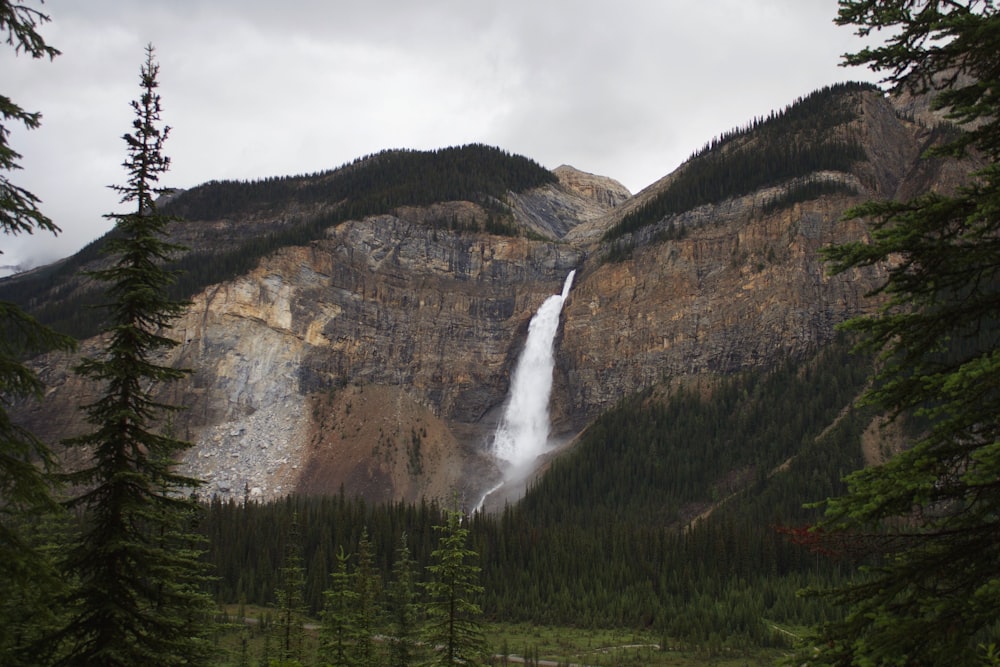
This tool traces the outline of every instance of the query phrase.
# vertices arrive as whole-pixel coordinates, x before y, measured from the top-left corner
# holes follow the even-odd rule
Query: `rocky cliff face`
[[[451,202],[338,224],[322,240],[274,253],[238,279],[204,289],[175,328],[174,362],[194,370],[189,382],[171,389],[173,399],[189,407],[173,426],[195,444],[184,464],[188,472],[206,480],[208,494],[270,496],[296,491],[360,493],[374,500],[446,496],[455,490],[470,501],[496,473],[486,452],[531,315],[574,268],[579,272],[564,308],[551,410],[557,433],[569,437],[618,398],[675,376],[733,372],[811,350],[833,337],[835,324],[872,306],[863,296],[880,280],[879,270],[829,277],[818,253],[823,245],[865,237],[864,221],[842,221],[844,210],[870,196],[891,196],[928,187],[949,187],[965,172],[954,165],[917,165],[930,131],[896,115],[890,100],[870,91],[855,94],[860,114],[849,130],[862,138],[869,159],[850,172],[810,175],[852,184],[858,195],[826,195],[763,214],[772,191],[764,190],[675,216],[635,235],[632,255],[624,261],[607,261],[600,240],[602,232],[670,182],[668,178],[634,197],[613,180],[559,167],[559,183],[509,197],[508,206],[528,236],[512,237],[446,230],[425,224],[429,218],[486,216],[476,203]],[[66,358],[46,357],[36,363],[50,389],[45,404],[22,409],[21,421],[48,439],[64,436],[82,428],[72,406],[88,391],[67,370]],[[656,232],[668,224],[684,232],[667,240]]]
[[[681,375],[730,372],[753,366],[766,366],[789,354],[800,354],[829,340],[837,323],[865,308],[863,296],[876,284],[877,272],[834,277],[827,275],[818,252],[824,244],[856,239],[864,234],[863,224],[838,221],[846,202],[830,198],[808,202],[770,216],[748,215],[760,193],[686,216],[683,223],[692,227],[685,238],[642,247],[627,261],[590,266],[580,277],[566,307],[559,367],[568,416],[591,416],[630,391]]]
[[[559,290],[567,273],[584,259],[582,251],[561,243],[436,230],[421,223],[425,215],[476,213],[472,204],[456,203],[434,212],[421,209],[345,223],[330,230],[328,238],[305,247],[288,247],[272,255],[248,274],[200,293],[174,328],[174,337],[182,342],[171,361],[194,371],[188,384],[174,388],[173,400],[188,407],[174,426],[197,445],[186,462],[189,471],[209,482],[208,493],[270,495],[302,489],[335,493],[343,484],[374,499],[447,495],[453,489],[475,491],[480,484],[469,476],[491,474],[480,458],[489,412],[503,402],[517,350],[532,313],[545,298]],[[40,374],[51,389],[45,406],[26,406],[29,427],[50,440],[84,428],[70,404],[88,391],[68,370],[64,358],[39,360]],[[64,418],[56,423],[47,416],[56,404]],[[574,205],[573,196],[559,196],[566,206]]]

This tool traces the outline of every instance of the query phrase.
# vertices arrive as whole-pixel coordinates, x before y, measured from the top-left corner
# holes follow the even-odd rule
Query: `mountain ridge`
[[[857,139],[865,154],[848,163],[803,173],[727,198],[659,216],[608,241],[606,233],[680,180],[692,161],[634,196],[614,180],[560,166],[547,181],[522,190],[460,200],[399,204],[379,213],[323,218],[345,200],[298,203],[227,219],[179,222],[174,234],[205,246],[207,235],[223,239],[235,229],[276,236],[294,220],[313,215],[312,238],[264,252],[236,277],[200,288],[173,332],[182,343],[170,361],[196,370],[188,384],[171,389],[168,398],[187,407],[174,426],[195,445],[185,462],[186,471],[207,480],[206,494],[269,496],[300,490],[312,493],[347,491],[375,500],[445,496],[456,490],[468,500],[498,475],[487,450],[531,315],[574,268],[578,276],[564,306],[550,408],[555,436],[567,440],[620,399],[665,381],[764,368],[819,348],[832,339],[836,324],[877,305],[864,297],[882,278],[880,267],[835,277],[826,274],[820,247],[866,236],[864,220],[842,220],[843,211],[871,196],[886,197],[923,189],[955,187],[968,168],[959,163],[919,158],[936,129],[902,115],[879,90],[850,88],[836,93],[852,113],[823,131]],[[51,441],[81,427],[71,407],[89,392],[68,370],[70,359],[50,355],[33,362],[50,390],[42,406],[23,405],[18,414],[25,424]],[[752,128],[726,144],[726,150],[764,148],[762,135]],[[849,188],[801,194],[797,186],[814,182],[840,184]],[[813,128],[783,139],[807,147]]]

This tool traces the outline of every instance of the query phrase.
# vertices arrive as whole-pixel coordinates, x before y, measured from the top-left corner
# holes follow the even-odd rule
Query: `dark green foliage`
[[[95,430],[66,444],[86,448],[92,457],[90,465],[65,476],[81,492],[67,504],[85,514],[82,534],[67,556],[67,572],[77,585],[67,602],[71,617],[60,635],[66,651],[60,662],[67,665],[191,665],[208,663],[209,647],[205,639],[212,607],[201,591],[204,579],[198,540],[189,532],[199,507],[185,495],[199,483],[172,471],[176,457],[190,445],[170,436],[164,417],[177,408],[159,403],[151,392],[157,384],[182,378],[186,373],[157,363],[157,355],[177,344],[165,335],[185,304],[167,299],[164,292],[172,277],[160,267],[175,249],[162,238],[168,219],[156,211],[157,181],[170,165],[161,148],[169,130],[160,126],[160,100],[152,46],[141,69],[141,97],[131,104],[135,113],[132,133],[126,135],[128,184],[114,187],[133,212],[111,215],[120,234],[106,246],[114,258],[110,266],[93,276],[107,285],[109,320],[107,345],[101,357],[83,359],[77,372],[99,383],[102,392],[97,401],[86,407],[87,420]]]
[[[415,429],[411,431],[411,437],[410,442],[406,444],[407,462],[407,469],[410,475],[418,476],[422,474],[423,470],[423,460],[421,452],[421,447],[422,437]]]
[[[177,275],[167,294],[173,299],[187,299],[206,286],[231,279],[252,269],[261,258],[285,246],[302,245],[324,237],[327,229],[343,221],[390,212],[401,206],[421,206],[443,201],[464,200],[476,202],[491,210],[485,226],[489,234],[517,235],[521,231],[505,220],[510,215],[502,201],[508,191],[518,192],[556,181],[555,175],[530,160],[487,146],[476,144],[430,151],[388,151],[360,159],[333,171],[307,176],[285,177],[249,182],[211,182],[176,195],[161,205],[163,213],[198,221],[258,215],[276,207],[325,204],[326,213],[291,218],[265,235],[250,236],[231,247],[190,252],[168,262],[165,269]],[[0,284],[0,299],[8,299],[32,311],[40,321],[80,339],[94,335],[106,323],[101,313],[92,308],[103,296],[97,288],[69,301],[56,298],[54,292],[119,233],[114,230],[64,262]],[[478,226],[447,219],[428,223],[456,231],[480,231]]]
[[[462,525],[462,515],[457,511],[448,511],[445,524],[434,527],[441,534],[438,546],[431,554],[431,563],[426,567],[430,578],[424,585],[427,596],[425,611],[427,618],[424,628],[424,639],[434,656],[428,664],[445,666],[462,665],[481,665],[488,655],[482,625],[482,610],[477,601],[484,589],[480,582],[480,567],[477,562],[478,554],[468,546],[469,530]]]
[[[383,600],[382,594],[385,563],[376,564],[377,549],[363,527],[353,570],[348,569],[350,557],[341,545],[336,552],[336,568],[331,577],[331,585],[325,592],[320,635],[320,657],[324,665],[374,667],[384,664],[387,655],[391,665],[402,667],[413,664],[422,652],[418,643],[418,626],[414,572],[415,563],[410,557],[404,533],[391,568],[392,576],[388,581],[389,597]],[[468,654],[470,628],[475,628],[476,620],[469,617],[470,604],[455,596],[468,594],[474,587],[468,576],[479,572],[475,565],[467,561],[477,555],[463,547],[467,534],[446,532],[438,549],[430,553],[432,561],[426,568],[435,576],[427,585],[430,594],[425,606],[430,622],[426,644],[433,651],[439,646],[453,658]],[[446,615],[443,625],[439,624],[441,613]],[[382,649],[388,643],[388,652]]]
[[[400,538],[393,563],[390,583],[387,587],[387,609],[389,617],[389,656],[388,667],[406,667],[418,661],[420,646],[417,635],[418,627],[415,561],[411,557],[406,532]]]
[[[716,203],[820,170],[849,171],[854,163],[867,159],[860,142],[849,140],[833,132],[834,128],[852,121],[856,115],[854,93],[874,88],[868,84],[846,83],[821,89],[764,119],[758,119],[745,128],[733,131],[711,142],[693,155],[678,172],[675,179],[664,191],[638,209],[629,213],[605,234],[605,240],[610,241],[660,221],[670,215],[682,213],[702,205]]]
[[[35,195],[11,182],[8,173],[20,169],[18,161],[21,157],[8,143],[9,134],[8,123],[13,122],[23,125],[27,129],[36,129],[40,124],[41,114],[37,112],[28,112],[5,96],[0,95],[0,195],[0,232],[13,235],[26,233],[31,234],[38,230],[58,232],[58,227],[38,209],[39,200]],[[24,53],[35,59],[45,58],[54,59],[60,52],[46,43],[36,28],[50,20],[48,16],[38,10],[10,0],[3,0],[0,4],[0,34],[6,33],[5,42],[14,48],[17,54]]]
[[[31,433],[13,423],[6,409],[13,401],[41,399],[44,389],[36,374],[21,362],[30,355],[52,349],[72,350],[73,342],[43,326],[11,300],[0,300],[0,663],[7,665],[25,665],[41,658],[47,647],[36,644],[41,629],[54,620],[50,602],[61,583],[52,565],[52,557],[41,552],[36,530],[56,508],[50,495],[55,459],[51,450]],[[37,230],[55,233],[60,230],[38,208],[39,200],[30,192],[12,182],[10,176],[18,169],[21,156],[8,143],[11,124],[19,124],[30,130],[40,126],[40,113],[26,111],[7,97],[0,95],[0,233],[5,235],[30,234]],[[45,14],[19,3],[0,0],[0,31],[17,54],[24,53],[33,58],[54,58],[59,52],[44,41],[36,28],[49,20]]]
[[[207,556],[218,576],[213,582],[212,595],[220,600],[237,600],[243,597],[250,603],[273,605],[278,571],[284,549],[285,537],[280,529],[295,513],[302,528],[303,562],[308,564],[304,598],[309,615],[318,615],[324,604],[324,591],[329,587],[331,574],[339,568],[338,551],[346,545],[348,555],[355,553],[365,527],[369,527],[371,540],[376,550],[375,565],[385,581],[389,580],[393,559],[392,546],[398,544],[404,532],[408,535],[417,571],[426,566],[433,543],[433,526],[442,520],[440,510],[432,504],[371,506],[359,498],[333,497],[290,497],[281,502],[241,504],[212,500],[201,528],[212,547]]]
[[[347,218],[386,212],[401,206],[422,206],[444,201],[502,199],[508,191],[518,192],[556,181],[556,176],[532,161],[480,143],[431,151],[390,150],[361,158],[336,170],[307,176],[282,177],[250,182],[213,181],[183,193],[164,206],[165,211],[193,220],[211,220],[237,217],[248,212],[262,210],[277,205],[345,202],[347,209],[344,214]]]
[[[572,452],[559,459],[519,505],[496,515],[475,515],[468,520],[469,549],[481,555],[484,619],[602,627],[647,627],[657,629],[681,647],[707,647],[712,633],[725,648],[787,644],[787,636],[774,630],[770,622],[798,625],[822,622],[832,611],[828,603],[795,595],[798,589],[841,581],[852,565],[818,556],[787,537],[819,515],[801,504],[842,492],[841,477],[860,466],[859,433],[870,423],[870,415],[850,408],[870,368],[841,342],[813,359],[714,383],[709,395],[680,390],[669,397],[646,395],[624,402],[595,423]],[[374,564],[390,592],[398,575],[393,549],[406,533],[416,572],[426,573],[435,545],[433,528],[448,517],[433,505],[371,505],[341,496],[332,498],[295,498],[264,504],[212,501],[206,524],[219,577],[215,594],[221,599],[267,603],[281,553],[279,525],[294,512],[302,519],[304,560],[310,564],[305,597],[317,614],[338,545],[357,546],[367,526],[375,551]],[[714,506],[713,514],[686,527],[694,513]]]
[[[878,91],[877,87],[871,84],[859,82],[846,82],[824,87],[802,98],[796,100],[781,111],[772,111],[769,117],[756,119],[744,127],[731,130],[705,144],[702,148],[694,152],[690,159],[696,159],[712,153],[733,142],[745,138],[761,130],[769,135],[806,133],[815,136],[821,136],[826,132],[857,118],[857,112],[852,103],[842,98],[847,94],[866,91]]]
[[[303,626],[305,607],[303,599],[305,572],[302,558],[298,517],[293,515],[288,534],[285,540],[284,556],[280,570],[279,583],[275,596],[277,616],[274,626],[277,633],[278,645],[278,654],[281,660],[302,660],[303,653],[304,630]]]
[[[16,555],[23,547],[12,525],[24,512],[54,509],[55,504],[50,497],[50,480],[47,473],[53,470],[55,461],[50,449],[30,433],[12,422],[6,408],[9,401],[41,398],[45,388],[35,374],[19,361],[33,353],[54,348],[70,350],[73,342],[42,326],[33,318],[12,303],[0,302],[0,438],[0,496],[4,502],[0,504],[0,573],[5,566],[18,567],[29,566],[28,562],[21,563]]]
[[[57,647],[50,638],[64,620],[65,611],[60,604],[67,589],[58,567],[60,551],[70,533],[67,513],[23,511],[4,518],[5,528],[17,536],[17,543],[9,542],[6,536],[0,537],[4,544],[4,560],[0,566],[0,663],[6,667],[34,667],[50,664]]]
[[[357,564],[354,574],[354,586],[357,597],[356,615],[357,623],[356,641],[354,646],[355,662],[359,667],[377,667],[381,661],[375,638],[382,625],[381,599],[382,579],[381,572],[376,571],[374,560],[375,556],[374,547],[368,536],[367,528],[364,528],[358,545]]]
[[[643,522],[658,526],[677,527],[687,522],[698,508],[733,493],[797,454],[808,441],[816,437],[856,397],[868,372],[865,365],[851,361],[843,343],[829,347],[816,362],[818,369],[790,360],[768,375],[753,372],[720,381],[711,391],[711,400],[706,400],[698,389],[678,389],[666,400],[647,396],[632,397],[596,420],[572,455],[556,461],[518,508],[543,525],[564,524],[570,515],[589,523],[613,523],[622,516],[643,516]],[[794,497],[774,508],[789,514],[775,519],[801,521],[803,514]],[[820,498],[828,496],[837,484],[835,479],[814,490]],[[590,506],[586,516],[573,513],[570,508],[586,503]]]
[[[1000,548],[1000,331],[1000,119],[1000,13],[992,2],[905,2],[898,0],[841,1],[838,24],[855,26],[862,36],[883,30],[886,42],[846,56],[846,61],[887,73],[888,82],[934,96],[934,106],[949,110],[949,118],[965,128],[932,154],[972,157],[982,166],[965,186],[948,195],[930,192],[907,202],[870,202],[846,214],[871,220],[871,242],[846,244],[828,252],[836,272],[872,265],[886,265],[889,277],[877,292],[886,298],[877,314],[852,320],[847,327],[862,333],[864,348],[880,353],[880,364],[867,400],[893,416],[919,415],[925,427],[913,446],[881,465],[850,475],[848,493],[830,502],[817,534],[827,540],[852,540],[879,558],[854,584],[834,591],[834,599],[848,609],[844,620],[821,628],[813,660],[818,664],[965,665],[985,663],[982,645],[996,641],[1000,588],[997,576]]]
[[[521,232],[517,225],[509,221],[490,213],[485,224],[484,229],[488,234],[499,236],[518,236]]]
[[[349,557],[341,545],[336,555],[337,563],[336,570],[331,574],[331,586],[324,591],[325,602],[322,613],[322,624],[320,634],[320,656],[324,663],[336,667],[347,667],[356,665],[353,654],[353,648],[357,638],[357,611],[356,607],[358,594],[352,586],[348,566]]]

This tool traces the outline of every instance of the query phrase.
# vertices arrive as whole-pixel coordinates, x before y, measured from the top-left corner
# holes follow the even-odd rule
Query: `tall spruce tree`
[[[337,564],[336,569],[331,575],[331,587],[324,591],[324,608],[322,612],[322,626],[320,632],[320,657],[323,664],[332,667],[354,667],[356,663],[353,651],[357,635],[357,609],[358,593],[352,585],[348,564],[350,558],[341,544],[336,555]]]
[[[27,356],[49,349],[72,349],[73,341],[46,328],[13,303],[0,301],[0,663],[7,665],[32,664],[40,659],[42,648],[32,641],[51,619],[52,606],[47,597],[58,589],[59,580],[50,564],[51,560],[36,550],[30,529],[39,523],[40,515],[58,508],[51,497],[50,474],[56,466],[51,449],[30,432],[13,423],[7,411],[10,402],[29,398],[40,399],[44,388],[36,374],[22,362]],[[30,130],[39,127],[41,114],[27,111],[7,97],[0,94],[0,233],[7,235],[29,234],[39,231],[58,233],[58,227],[39,210],[40,201],[35,195],[12,182],[11,175],[20,168],[18,161],[22,157],[8,142],[11,124],[18,124]],[[23,53],[35,59],[54,58],[60,52],[46,43],[38,29],[50,17],[26,5],[0,0],[0,32],[18,55]]]
[[[885,299],[877,315],[851,320],[849,328],[862,334],[865,347],[881,352],[881,364],[867,399],[894,416],[917,415],[922,433],[911,447],[885,463],[850,475],[847,495],[829,501],[820,534],[845,535],[869,547],[876,560],[855,585],[836,591],[833,598],[847,607],[845,618],[820,629],[816,664],[955,665],[985,664],[988,657],[980,645],[996,639],[1000,588],[1000,246],[1000,15],[992,1],[841,0],[838,24],[856,26],[859,35],[886,34],[888,41],[846,56],[846,62],[886,73],[886,82],[934,97],[934,105],[961,128],[950,142],[932,151],[939,156],[967,156],[981,166],[964,186],[951,193],[928,192],[910,201],[873,201],[847,214],[871,220],[873,239],[831,249],[829,255],[837,272],[877,264],[887,267],[889,277],[877,292]]]
[[[381,662],[381,657],[377,649],[375,640],[382,611],[379,602],[381,578],[375,568],[374,559],[374,546],[369,537],[367,527],[363,527],[359,541],[357,566],[354,573],[354,585],[357,596],[357,631],[354,651],[356,664],[360,667],[377,667]]]
[[[153,393],[159,384],[180,380],[187,372],[163,365],[161,355],[178,343],[166,335],[185,304],[168,299],[165,291],[174,278],[162,265],[178,249],[164,240],[168,218],[158,213],[154,197],[166,191],[157,184],[170,162],[161,149],[170,129],[160,124],[161,105],[157,79],[159,68],[150,45],[140,75],[141,96],[131,104],[135,114],[131,132],[125,134],[127,184],[112,186],[132,211],[107,216],[115,221],[115,233],[108,239],[109,267],[91,273],[93,278],[104,283],[110,300],[103,355],[82,360],[76,372],[100,385],[99,399],[84,408],[94,431],[67,442],[92,456],[90,464],[66,477],[81,492],[67,504],[84,512],[85,524],[78,544],[68,553],[68,574],[79,582],[68,604],[74,615],[60,635],[66,642],[63,664],[75,666],[195,665],[208,663],[209,647],[205,639],[211,616],[211,602],[199,589],[204,574],[197,542],[190,532],[191,517],[198,507],[188,495],[200,482],[174,472],[175,458],[190,445],[169,435],[169,415],[179,408],[159,402]]]
[[[275,594],[278,616],[275,626],[279,634],[279,656],[282,661],[301,661],[303,657],[305,606],[303,596],[305,577],[302,555],[301,540],[297,515],[293,515],[289,531],[285,538],[285,546],[279,584]]]
[[[419,660],[417,634],[417,611],[415,581],[415,562],[411,556],[405,531],[401,536],[392,568],[392,578],[388,587],[388,610],[390,619],[389,656],[389,667],[408,667]]]
[[[485,591],[480,582],[480,566],[475,562],[479,555],[468,547],[468,529],[462,526],[462,514],[456,510],[448,510],[445,524],[433,527],[440,533],[439,545],[431,554],[431,563],[426,567],[431,579],[424,584],[428,598],[425,609],[427,617],[424,638],[434,654],[429,664],[445,666],[454,665],[481,665],[487,656],[486,643],[482,628],[482,611],[476,599]]]

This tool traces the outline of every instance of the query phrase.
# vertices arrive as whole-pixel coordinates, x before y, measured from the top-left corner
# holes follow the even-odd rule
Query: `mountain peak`
[[[631,192],[622,184],[614,179],[585,172],[568,165],[561,165],[553,171],[563,186],[587,198],[609,207],[616,207],[631,197]]]

